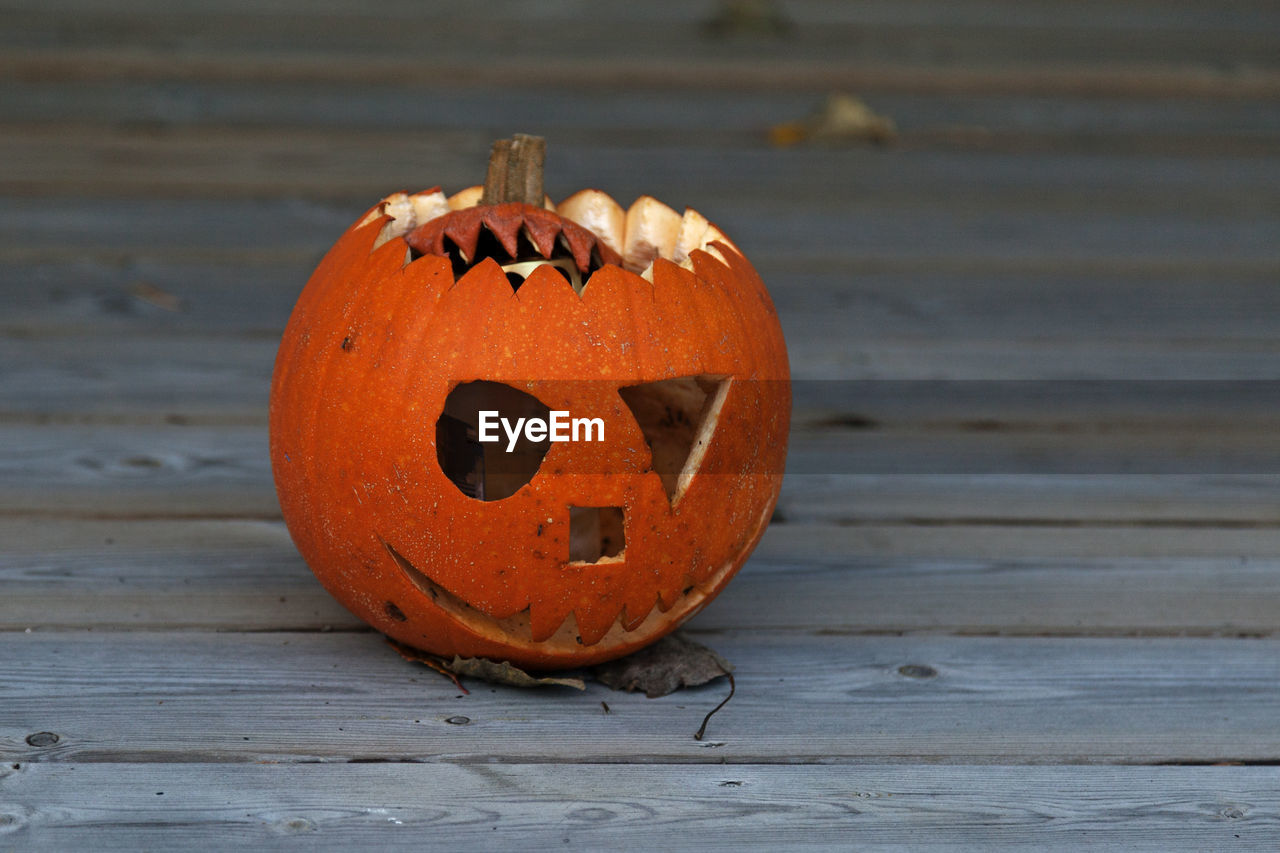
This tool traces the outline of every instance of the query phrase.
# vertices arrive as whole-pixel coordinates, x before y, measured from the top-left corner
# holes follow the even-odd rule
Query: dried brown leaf
[[[897,129],[893,119],[876,113],[859,98],[843,93],[833,93],[826,98],[820,107],[804,120],[776,125],[770,129],[770,141],[777,147],[787,147],[804,142],[831,144],[871,143],[886,144],[893,142],[897,135]]]
[[[535,677],[505,661],[501,663],[482,658],[464,658],[456,657],[446,666],[457,675],[477,678],[488,682],[527,688],[532,687],[557,686],[569,687],[579,690],[585,690],[583,679],[570,677]]]
[[[134,298],[169,312],[181,312],[185,310],[185,304],[181,298],[149,282],[140,280],[133,283],[129,288],[129,292]]]
[[[469,694],[468,690],[462,685],[456,674],[450,670],[447,663],[442,659],[400,643],[387,637],[387,641],[403,658],[408,661],[425,665],[448,678],[465,694]]]
[[[591,671],[597,680],[614,690],[642,691],[650,698],[664,696],[681,688],[701,685],[732,672],[733,666],[715,651],[676,632],[629,656],[597,666]]]
[[[501,663],[481,658],[463,658],[455,656],[451,662],[388,638],[388,643],[407,661],[423,664],[449,678],[465,693],[469,693],[459,680],[459,676],[471,677],[492,683],[521,687],[563,686],[585,691],[583,679],[571,677],[539,677],[533,676],[505,661]]]

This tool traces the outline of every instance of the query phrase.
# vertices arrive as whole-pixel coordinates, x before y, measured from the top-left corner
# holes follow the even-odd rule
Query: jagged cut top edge
[[[574,194],[557,205],[546,199],[545,207],[592,233],[603,250],[610,250],[620,258],[622,267],[651,281],[653,261],[660,257],[692,270],[691,253],[696,250],[706,251],[723,262],[728,262],[713,243],[720,242],[738,252],[736,245],[695,209],[687,208],[682,215],[651,196],[641,196],[626,211],[607,193],[587,188]],[[398,192],[388,196],[358,224],[365,225],[384,215],[392,217],[383,227],[373,245],[375,249],[394,239],[403,239],[419,228],[447,214],[477,206],[483,189],[476,185],[448,197],[437,187],[417,193]]]

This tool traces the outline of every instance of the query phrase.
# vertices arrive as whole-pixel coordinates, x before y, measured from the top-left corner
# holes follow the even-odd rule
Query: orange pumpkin
[[[731,241],[693,210],[680,214],[645,196],[626,211],[598,190],[581,191],[554,208],[517,202],[481,205],[479,187],[446,198],[439,190],[389,196],[355,223],[326,255],[306,286],[287,325],[274,370],[270,420],[272,465],[284,518],[302,555],[325,587],[357,616],[401,643],[435,654],[487,657],[534,669],[589,665],[634,651],[674,629],[708,603],[740,568],[769,521],[781,484],[790,409],[789,367],[776,312],[758,275]],[[577,441],[540,440],[529,419],[553,420],[557,411],[584,422]],[[507,420],[496,442],[479,440],[494,434],[493,410]],[[527,427],[509,442],[518,415]]]

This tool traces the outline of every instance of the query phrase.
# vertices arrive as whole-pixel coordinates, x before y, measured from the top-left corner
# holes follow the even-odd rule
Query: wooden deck
[[[1194,3],[1181,0],[783,2],[790,26],[707,27],[714,3],[488,3],[490,18],[409,0],[217,0],[3,0],[0,26],[0,850],[293,849],[969,849],[1280,850],[1280,13],[1273,2]],[[755,259],[779,306],[797,379],[792,452],[779,513],[759,549],[726,592],[688,628],[737,665],[737,693],[699,742],[691,734],[726,691],[723,681],[655,700],[605,689],[528,691],[472,683],[470,696],[398,655],[327,596],[299,558],[280,519],[267,461],[266,394],[276,343],[295,297],[323,250],[371,203],[391,190],[475,184],[492,140],[516,130],[549,137],[548,189],[557,198],[590,184],[628,201],[642,192],[710,215]],[[800,119],[832,91],[854,93],[898,126],[895,144],[770,145],[769,127]]]

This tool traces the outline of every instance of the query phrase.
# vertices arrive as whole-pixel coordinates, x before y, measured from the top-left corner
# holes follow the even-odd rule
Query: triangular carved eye
[[[620,388],[619,393],[635,418],[651,450],[653,470],[657,473],[672,504],[676,504],[698,468],[711,438],[730,383],[729,377],[699,375],[668,379]]]

